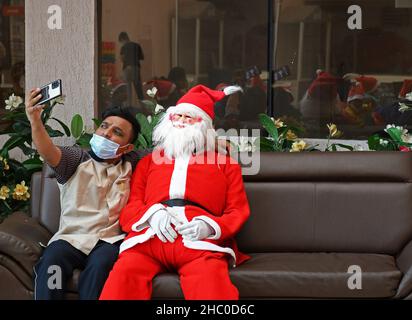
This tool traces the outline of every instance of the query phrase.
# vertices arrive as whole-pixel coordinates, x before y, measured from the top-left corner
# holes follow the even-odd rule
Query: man
[[[234,237],[249,216],[249,207],[242,179],[240,166],[228,156],[219,154],[215,150],[216,133],[211,123],[214,117],[214,103],[229,94],[239,91],[239,87],[228,87],[221,91],[216,91],[200,85],[193,88],[179,100],[177,106],[169,108],[154,131],[153,136],[156,146],[155,151],[141,160],[132,178],[131,193],[128,203],[121,212],[120,223],[123,230],[128,233],[126,240],[121,244],[119,258],[112,270],[99,299],[150,299],[152,291],[152,280],[157,274],[165,272],[177,272],[180,276],[181,286],[186,299],[239,299],[238,289],[230,282],[228,266],[244,262],[248,257],[238,251]]]
[[[118,37],[121,47],[120,53],[123,66],[123,75],[124,79],[128,84],[128,101],[129,105],[132,105],[132,83],[138,97],[138,99],[143,100],[144,98],[141,79],[140,70],[140,60],[144,60],[144,55],[141,46],[137,43],[130,41],[128,34],[125,32],[121,32]]]
[[[118,217],[129,196],[129,186],[132,170],[138,159],[139,154],[131,152],[134,148],[133,143],[140,130],[139,125],[130,108],[109,108],[103,114],[103,121],[91,140],[91,150],[87,151],[77,147],[59,147],[54,145],[41,120],[43,105],[35,106],[41,97],[39,88],[30,92],[26,105],[26,112],[31,124],[32,139],[40,155],[55,174],[60,191],[61,213],[59,230],[51,239],[41,258],[35,267],[35,299],[63,299],[67,284],[67,280],[71,278],[74,268],[83,269],[79,281],[79,299],[97,299],[111,268],[117,258],[120,241],[125,237],[119,226]],[[61,287],[48,286],[51,269],[62,278],[57,280]]]

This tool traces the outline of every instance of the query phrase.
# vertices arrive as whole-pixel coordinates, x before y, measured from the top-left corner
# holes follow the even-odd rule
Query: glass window
[[[145,92],[155,84],[159,87],[158,100],[165,107],[175,105],[178,99],[191,87],[197,84],[203,84],[216,89],[223,89],[227,85],[238,84],[244,88],[243,94],[236,94],[215,105],[216,117],[215,122],[216,128],[260,128],[257,116],[260,112],[267,113],[267,102],[268,46],[268,0],[227,0],[223,1],[215,0],[206,1],[192,0],[124,0],[120,2],[115,0],[101,0],[100,17],[101,21],[100,72],[101,84],[99,98],[100,111],[112,104],[130,104],[140,108],[142,113],[150,113],[140,101],[148,98]]]
[[[1,0],[0,3],[0,114],[4,111],[5,105],[5,101],[12,93],[24,98],[24,86],[25,82],[24,75],[25,68],[24,64],[25,54],[24,41],[25,37],[24,12],[24,0]]]
[[[276,117],[291,113],[304,125],[306,137],[323,138],[327,135],[327,123],[334,122],[343,133],[342,138],[353,139],[365,139],[372,133],[382,130],[386,124],[412,125],[412,111],[399,112],[399,104],[412,89],[412,40],[411,27],[412,1],[406,0],[353,1],[337,0],[284,0],[274,2],[278,15],[276,22],[276,45],[275,68],[288,66],[291,72],[290,76],[274,83],[274,109]],[[348,12],[348,8],[355,4],[354,11]]]

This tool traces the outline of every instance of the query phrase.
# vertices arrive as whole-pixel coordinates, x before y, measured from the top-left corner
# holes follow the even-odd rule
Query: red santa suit
[[[181,286],[186,299],[238,299],[238,289],[230,282],[228,264],[235,266],[247,260],[248,256],[238,251],[234,238],[249,216],[249,207],[243,183],[240,166],[230,157],[211,151],[173,159],[169,159],[161,150],[157,155],[169,161],[159,161],[153,153],[140,160],[132,179],[130,197],[120,216],[120,226],[128,234],[120,249],[119,258],[112,270],[101,294],[101,299],[150,299],[152,290],[152,278],[158,274],[165,272],[177,272],[180,276]],[[172,224],[185,223],[195,220],[203,220],[213,229],[212,235],[203,240],[190,241],[179,235],[175,242],[161,242],[147,220],[158,211],[166,209],[172,217]],[[190,201],[189,205],[171,207],[163,203],[170,199],[184,199]]]

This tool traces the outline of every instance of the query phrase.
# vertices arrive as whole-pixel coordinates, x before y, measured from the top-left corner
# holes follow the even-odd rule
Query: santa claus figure
[[[373,124],[375,122],[374,111],[378,104],[378,100],[372,95],[378,86],[378,82],[376,78],[361,75],[351,80],[352,84],[348,95],[347,102],[342,111],[342,115],[347,121],[360,127]]]
[[[228,95],[241,89],[237,87],[228,87],[221,91],[216,91],[200,85],[193,88],[178,101],[177,105],[168,109],[164,117],[155,129],[153,135],[156,146],[154,152],[141,160],[133,176],[129,201],[120,215],[120,226],[128,234],[120,249],[119,257],[110,274],[99,299],[150,299],[152,292],[152,280],[158,274],[168,272],[178,273],[182,290],[186,299],[238,299],[238,291],[229,278],[229,266],[236,266],[249,258],[238,250],[234,238],[249,216],[249,207],[242,179],[240,166],[228,156],[215,151],[216,133],[211,125],[214,115],[214,103]]]
[[[398,99],[394,101],[389,104],[378,107],[373,114],[374,118],[376,124],[380,125],[393,124],[403,126],[410,124],[412,121],[412,114],[409,109],[412,107],[412,103],[410,99],[407,95],[412,93],[412,79],[404,79],[403,83],[398,95]]]
[[[337,88],[337,81],[338,79],[327,72],[321,70],[317,70],[316,79],[311,83],[301,101],[300,102],[300,110],[302,115],[305,120],[319,122],[326,121],[330,121],[334,114],[338,112],[338,108],[337,106],[339,99]]]

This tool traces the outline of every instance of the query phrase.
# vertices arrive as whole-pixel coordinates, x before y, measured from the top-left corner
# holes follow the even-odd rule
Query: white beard
[[[192,125],[187,125],[183,128],[178,128],[174,126],[172,121],[169,118],[169,113],[167,112],[159,123],[155,128],[153,132],[153,140],[156,146],[156,149],[163,149],[166,156],[170,158],[170,159],[189,156],[193,154],[200,154],[206,151],[215,150],[216,137],[217,135],[212,125],[211,121],[205,119]]]

